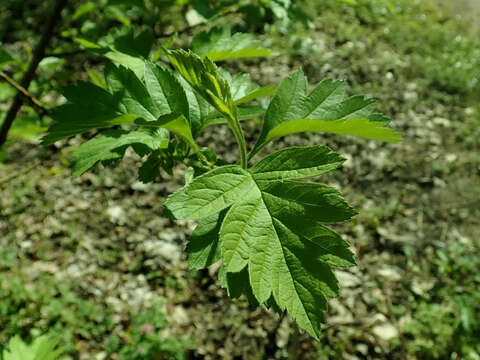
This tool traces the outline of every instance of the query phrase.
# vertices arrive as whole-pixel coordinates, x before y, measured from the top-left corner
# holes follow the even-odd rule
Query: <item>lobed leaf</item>
[[[373,99],[365,99],[360,96],[345,99],[345,87],[343,82],[326,79],[321,82],[309,93],[307,79],[300,68],[281,82],[266,112],[262,129],[258,139],[249,157],[253,157],[257,152],[269,142],[276,138],[295,133],[307,131],[319,131],[347,135],[358,136],[366,138],[391,142],[400,142],[400,134],[386,127],[389,119],[380,114],[373,113],[377,101]]]
[[[194,142],[188,118],[190,114],[187,98],[182,86],[169,71],[149,63],[145,63],[145,84],[130,70],[122,66],[107,65],[105,71],[107,90],[89,83],[79,83],[75,86],[69,87],[63,92],[69,103],[56,109],[53,115],[55,122],[50,127],[43,141],[48,144],[63,138],[82,133],[97,128],[107,128],[116,125],[139,125],[152,128],[165,128],[176,133],[185,138],[192,147],[197,150],[197,147]]]
[[[218,246],[223,260],[221,279],[231,294],[238,295],[237,285],[248,295],[250,290],[254,302],[274,304],[282,311],[286,309],[299,325],[313,336],[318,337],[328,298],[338,295],[338,284],[330,266],[349,266],[356,263],[346,243],[334,232],[321,224],[347,220],[357,214],[343,199],[338,191],[326,185],[315,183],[308,183],[290,180],[319,175],[337,167],[345,160],[325,147],[316,146],[304,148],[291,148],[272,154],[247,171],[237,166],[222,166],[208,172],[192,181],[182,189],[168,197],[165,206],[176,219],[198,219],[206,217],[200,224],[191,246],[193,267],[206,266],[219,259]],[[245,285],[245,277],[240,275],[238,280],[229,285],[229,273],[242,274],[248,272],[248,286]],[[218,216],[220,211],[227,212],[223,220]]]
[[[163,115],[158,108],[158,106],[153,100],[149,92],[143,83],[135,74],[132,70],[130,70],[123,66],[116,66],[112,64],[108,64],[105,68],[105,77],[108,89],[119,101],[119,110],[125,114],[134,114],[149,121],[155,121],[159,116]]]
[[[72,155],[72,176],[75,178],[81,175],[99,162],[114,160],[122,158],[127,147],[131,145],[142,144],[146,146],[152,151],[160,149],[164,149],[168,147],[169,137],[168,131],[164,129],[156,129],[152,130],[142,128],[135,131],[117,130],[110,130],[105,132],[100,136],[86,142],[76,148]]]
[[[139,117],[134,114],[126,114],[123,110],[120,97],[113,95],[102,88],[89,83],[80,82],[75,85],[65,88],[63,94],[67,98],[68,103],[56,108],[52,115],[54,122],[49,128],[47,134],[43,139],[43,143],[50,144],[58,140],[88,131],[97,128],[107,128],[115,125],[132,124]]]

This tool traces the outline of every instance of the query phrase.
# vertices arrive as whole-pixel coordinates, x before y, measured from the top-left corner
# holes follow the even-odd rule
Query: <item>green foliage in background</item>
[[[59,281],[49,274],[42,274],[36,278],[33,287],[25,288],[24,284],[29,281],[28,275],[14,271],[14,267],[17,262],[16,253],[4,250],[0,255],[0,265],[10,267],[13,271],[7,276],[3,277],[0,289],[0,320],[4,329],[1,339],[12,337],[9,344],[5,349],[3,360],[17,360],[29,359],[33,356],[32,360],[55,360],[61,353],[70,354],[75,352],[75,340],[81,338],[87,341],[104,341],[106,350],[109,355],[114,354],[122,359],[155,359],[160,355],[180,360],[184,360],[186,351],[193,346],[193,341],[171,338],[161,334],[169,325],[164,314],[164,300],[158,299],[147,308],[139,312],[128,309],[126,315],[133,320],[131,325],[122,335],[115,331],[114,318],[114,309],[110,307],[104,308],[84,298],[79,290],[72,288],[71,284],[65,281]],[[39,333],[47,328],[52,337],[45,336],[35,337],[31,345],[27,345],[20,341],[19,334],[25,338]],[[50,357],[34,357],[46,353]],[[19,356],[27,352],[29,357]],[[62,346],[54,350],[58,343]]]
[[[50,338],[48,335],[45,335],[38,337],[30,344],[24,343],[18,335],[12,338],[11,338],[7,345],[7,349],[4,349],[0,357],[3,360],[57,360],[64,351],[64,348],[58,347],[59,339]]]
[[[480,294],[478,290],[480,285],[480,277],[477,272],[480,262],[474,248],[468,244],[458,242],[449,245],[443,249],[437,250],[434,263],[431,270],[432,276],[438,279],[439,284],[427,293],[417,303],[411,319],[406,325],[404,330],[406,335],[411,339],[408,344],[408,350],[412,353],[424,356],[430,359],[444,359],[453,351],[464,356],[462,358],[471,360],[478,359],[480,352],[480,344],[478,340],[480,333]]]

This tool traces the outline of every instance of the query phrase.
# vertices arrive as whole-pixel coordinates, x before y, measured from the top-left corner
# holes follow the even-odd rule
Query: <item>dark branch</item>
[[[48,109],[43,106],[41,102],[37,99],[27,90],[22,86],[19,84],[12,78],[2,71],[0,71],[0,78],[2,78],[7,82],[26,98],[31,104],[39,114],[41,116],[42,116],[48,113]]]
[[[42,35],[39,43],[35,49],[33,56],[28,68],[20,82],[21,87],[28,90],[29,85],[33,79],[38,66],[40,62],[45,56],[45,51],[50,41],[54,34],[54,30],[61,18],[61,12],[66,6],[69,0],[57,0],[54,8]],[[10,108],[8,111],[4,121],[0,130],[0,147],[5,143],[8,132],[18,112],[22,107],[24,99],[24,95],[20,90],[14,98]]]

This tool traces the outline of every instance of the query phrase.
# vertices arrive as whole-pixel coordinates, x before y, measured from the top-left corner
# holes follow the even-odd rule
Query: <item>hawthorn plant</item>
[[[79,176],[100,162],[108,163],[122,158],[129,146],[145,160],[139,171],[139,179],[144,182],[155,181],[161,168],[171,173],[178,162],[188,165],[184,187],[169,196],[164,205],[166,215],[174,218],[200,220],[186,247],[190,269],[203,269],[221,260],[219,279],[232,298],[245,294],[251,303],[270,307],[279,312],[287,311],[300,327],[315,338],[319,337],[328,299],[338,295],[339,287],[332,268],[354,266],[355,260],[348,243],[325,225],[348,220],[357,214],[336,189],[321,183],[304,181],[338,168],[346,160],[329,148],[321,145],[285,148],[259,159],[255,156],[268,143],[286,135],[308,131],[349,135],[390,142],[400,141],[400,134],[387,127],[389,119],[375,112],[376,101],[359,96],[345,98],[345,82],[327,79],[319,83],[309,93],[307,78],[300,69],[285,77],[278,86],[258,87],[247,74],[232,75],[214,63],[225,59],[271,55],[270,51],[248,34],[231,34],[228,30],[214,29],[195,35],[189,51],[161,48],[162,54],[149,56],[153,42],[139,45],[131,33],[122,42],[124,50],[129,43],[134,50],[125,53],[113,47],[82,43],[113,61],[105,67],[104,80],[96,84],[81,82],[64,90],[67,103],[56,109],[53,123],[44,139],[46,144],[95,129],[101,133],[79,146],[72,154],[73,177]],[[228,124],[238,145],[238,163],[228,163],[217,156],[212,149],[198,145],[196,139],[207,127],[223,123]],[[254,146],[249,150],[240,121],[263,116],[263,125]],[[266,109],[253,103],[261,97],[272,97]]]

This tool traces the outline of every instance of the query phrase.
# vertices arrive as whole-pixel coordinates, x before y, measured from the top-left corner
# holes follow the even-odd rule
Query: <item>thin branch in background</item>
[[[34,76],[39,64],[44,57],[46,49],[50,41],[54,34],[54,29],[61,19],[61,13],[68,3],[68,0],[57,0],[56,4],[48,21],[39,43],[35,49],[33,55],[32,60],[29,65],[28,68],[20,82],[20,86],[27,90]],[[13,100],[0,130],[0,148],[6,141],[8,132],[12,124],[23,104],[24,98],[24,94],[19,91]]]
[[[7,183],[12,180],[22,175],[26,175],[40,164],[37,161],[25,167],[16,172],[12,173],[6,177],[0,178],[0,186]]]
[[[37,99],[27,90],[8,75],[2,71],[0,71],[0,78],[2,78],[25,97],[32,105],[39,114],[41,116],[42,116],[46,115],[49,111],[48,109],[43,106],[41,102]]]

